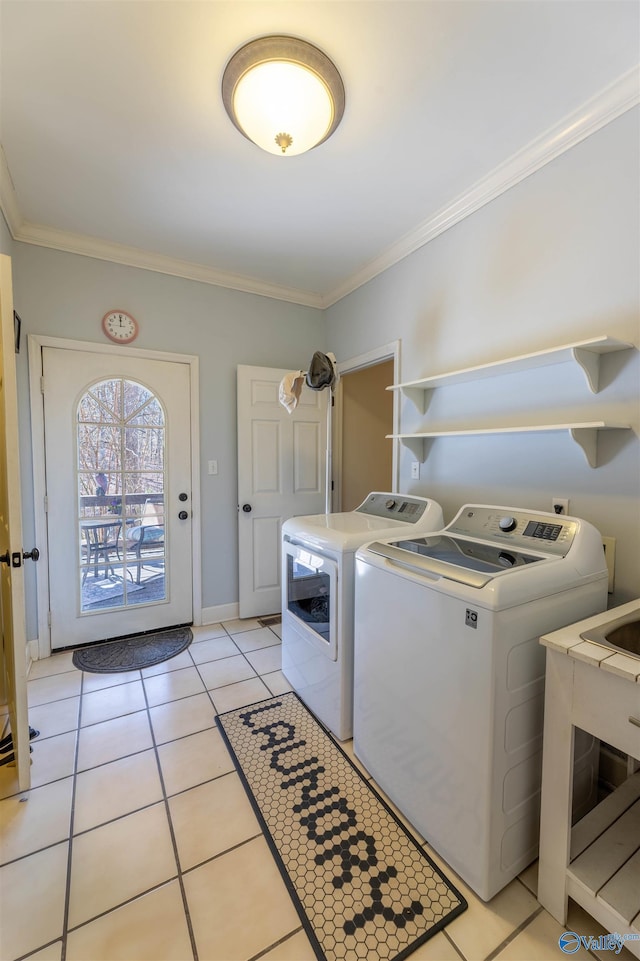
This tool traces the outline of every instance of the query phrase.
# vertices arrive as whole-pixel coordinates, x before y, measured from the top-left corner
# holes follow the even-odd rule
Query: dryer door
[[[329,658],[335,661],[337,657],[337,598],[338,566],[336,561],[305,545],[284,541],[283,613],[287,612],[294,620],[299,631]]]

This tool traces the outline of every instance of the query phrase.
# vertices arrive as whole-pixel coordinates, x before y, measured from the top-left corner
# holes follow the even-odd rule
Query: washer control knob
[[[385,505],[385,506],[388,510],[392,510],[396,505],[396,500],[391,498],[386,500]]]
[[[499,521],[499,527],[501,531],[509,532],[515,529],[517,525],[517,522],[515,518],[511,516],[503,516]]]

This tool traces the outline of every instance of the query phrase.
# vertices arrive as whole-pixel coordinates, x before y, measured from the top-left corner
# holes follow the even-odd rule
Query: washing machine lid
[[[438,503],[428,498],[373,491],[355,511],[298,516],[286,520],[282,527],[283,536],[326,550],[343,552],[352,551],[376,537],[391,536],[409,531],[432,531],[441,529],[443,525],[442,509]]]
[[[522,552],[500,544],[489,544],[453,536],[439,534],[435,536],[415,537],[386,543],[374,542],[368,546],[368,551],[394,561],[409,569],[422,573],[432,574],[476,588],[483,587],[499,574],[535,563],[544,562],[545,557]]]

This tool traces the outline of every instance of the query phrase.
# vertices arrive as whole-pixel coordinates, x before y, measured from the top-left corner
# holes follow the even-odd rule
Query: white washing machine
[[[574,517],[483,505],[465,505],[447,527],[434,535],[384,539],[364,546],[356,553],[354,734],[354,751],[381,787],[433,847],[483,900],[487,900],[536,858],[538,841],[544,695],[545,653],[538,636],[606,609],[608,579],[600,533],[590,524]],[[586,791],[596,779],[592,770]]]
[[[358,547],[375,537],[408,536],[440,529],[444,523],[441,506],[431,499],[373,491],[355,511],[294,517],[284,523],[282,529],[282,670],[292,687],[326,727],[342,740],[352,737],[353,697],[353,640],[354,554]]]

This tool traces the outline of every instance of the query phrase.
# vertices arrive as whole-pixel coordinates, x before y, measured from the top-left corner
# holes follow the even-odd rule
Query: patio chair
[[[122,525],[120,519],[116,521],[104,518],[88,518],[81,522],[83,532],[85,537],[86,555],[87,566],[84,568],[82,582],[84,583],[92,565],[95,579],[102,573],[105,578],[114,573],[114,568],[111,562],[111,555],[114,551],[120,561],[120,538]],[[104,567],[99,567],[101,560]]]
[[[140,585],[144,556],[152,555],[156,561],[161,558],[164,562],[164,522],[163,505],[148,501],[144,505],[143,511],[138,524],[128,528],[126,534],[127,553],[134,556],[136,560],[136,583]]]

